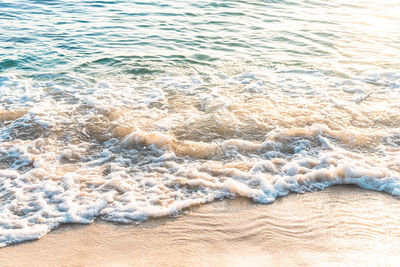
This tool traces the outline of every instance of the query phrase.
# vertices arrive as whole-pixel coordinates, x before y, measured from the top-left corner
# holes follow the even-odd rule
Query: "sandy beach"
[[[400,207],[400,202],[395,198],[387,194],[368,191],[349,186],[341,186],[314,193],[289,195],[269,205],[260,205],[246,199],[225,200],[194,208],[175,218],[154,219],[138,225],[120,225],[97,221],[91,225],[65,225],[39,240],[15,245],[0,249],[0,266],[190,266],[307,266],[324,264],[328,266],[358,265],[375,266],[392,266],[397,262],[400,251],[400,216],[397,211]]]
[[[400,0],[269,1],[215,0],[193,1],[100,1],[84,0],[60,1],[0,0],[0,266],[319,266],[399,266],[400,258]]]

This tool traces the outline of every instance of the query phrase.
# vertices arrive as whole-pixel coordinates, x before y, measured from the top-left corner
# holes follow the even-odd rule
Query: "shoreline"
[[[0,249],[0,266],[23,266],[27,264],[34,266],[161,266],[237,266],[250,265],[254,266],[305,265],[321,264],[334,265],[338,263],[367,264],[375,263],[390,266],[391,262],[395,262],[400,251],[400,224],[399,215],[389,213],[400,207],[400,202],[396,198],[384,193],[364,190],[353,186],[337,186],[321,191],[303,194],[293,194],[279,199],[271,204],[263,205],[244,198],[214,202],[202,206],[189,209],[186,213],[179,216],[154,219],[135,225],[116,224],[98,220],[89,225],[69,224],[63,225],[41,239],[13,245]]]

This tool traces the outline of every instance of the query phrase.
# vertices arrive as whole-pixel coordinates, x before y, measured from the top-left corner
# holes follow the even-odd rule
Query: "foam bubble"
[[[361,80],[338,82],[337,87],[348,86],[332,95],[319,93],[305,97],[298,94],[308,82],[311,88],[315,81],[322,83],[324,76],[319,72],[270,70],[269,77],[259,71],[247,71],[229,76],[221,70],[207,82],[196,76],[173,76],[129,83],[114,81],[90,82],[78,77],[70,77],[68,84],[55,84],[49,81],[23,81],[15,77],[0,80],[0,84],[8,91],[0,96],[4,100],[0,113],[1,132],[0,155],[0,211],[0,246],[41,237],[63,223],[92,223],[96,218],[123,223],[136,223],[152,217],[175,216],[187,208],[223,198],[246,197],[260,203],[269,203],[292,192],[303,193],[341,184],[353,184],[366,189],[382,191],[398,196],[400,191],[400,157],[396,106],[389,94],[378,97],[367,88],[358,91]],[[297,83],[302,84],[295,94],[289,89]],[[368,98],[354,102],[354,98],[368,94]],[[390,112],[383,112],[381,105],[390,106]],[[382,79],[389,76],[376,75],[374,79]],[[333,106],[332,101],[340,104]]]

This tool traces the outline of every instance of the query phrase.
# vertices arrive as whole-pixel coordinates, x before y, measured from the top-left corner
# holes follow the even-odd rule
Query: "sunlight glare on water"
[[[129,223],[142,221],[148,218],[179,214],[185,208],[219,199],[243,196],[260,203],[269,203],[292,192],[309,192],[340,184],[354,184],[360,187],[400,196],[400,3],[396,1],[291,1],[74,1],[42,1],[4,0],[0,3],[0,246],[41,237],[63,223],[92,223],[97,217],[109,221]]]

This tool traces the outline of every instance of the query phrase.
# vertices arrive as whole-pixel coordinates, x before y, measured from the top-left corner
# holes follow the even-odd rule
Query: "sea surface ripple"
[[[39,238],[63,223],[91,223],[97,218],[115,222],[138,223],[151,217],[174,216],[186,208],[224,198],[247,197],[259,203],[269,203],[292,192],[301,193],[323,189],[333,185],[348,184],[400,196],[400,1],[394,0],[381,2],[354,0],[313,1],[307,0],[233,1],[107,1],[72,0],[66,1],[0,0],[0,246]]]

